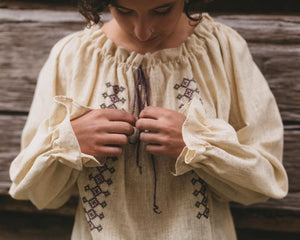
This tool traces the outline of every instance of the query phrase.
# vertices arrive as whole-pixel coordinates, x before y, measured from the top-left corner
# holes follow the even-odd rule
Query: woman
[[[271,198],[283,198],[287,193],[287,176],[281,162],[283,128],[275,100],[266,82],[254,63],[245,42],[234,30],[215,21],[207,15],[190,15],[197,1],[171,0],[130,0],[102,1],[80,1],[81,11],[92,26],[80,32],[71,35],[58,42],[41,72],[30,113],[22,136],[22,150],[11,166],[10,173],[13,183],[9,192],[16,199],[29,199],[39,208],[57,208],[64,204],[75,191],[79,192],[80,200],[71,239],[218,239],[236,240],[235,232],[229,207],[230,200],[248,205]],[[99,14],[107,5],[114,19],[99,28]]]

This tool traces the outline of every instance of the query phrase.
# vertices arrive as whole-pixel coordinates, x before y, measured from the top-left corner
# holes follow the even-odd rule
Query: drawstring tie
[[[137,77],[134,96],[133,105],[132,115],[135,115],[137,109],[137,116],[140,116],[139,115],[143,109],[147,106],[149,106],[149,100],[148,87],[144,72],[143,71],[141,65],[137,70]],[[152,163],[154,176],[153,203],[153,210],[156,214],[160,214],[161,212],[158,207],[156,203],[157,185],[157,176],[155,160],[154,156],[151,153],[151,157]],[[141,143],[140,138],[140,132],[138,129],[137,134],[137,143],[136,160],[136,164],[139,169],[140,174],[142,174],[142,163],[141,161],[139,152]]]
[[[141,65],[137,70],[137,77],[134,96],[133,105],[132,115],[135,115],[137,108],[137,116],[139,116],[139,115],[144,108],[149,105],[148,98],[148,88],[144,73],[141,67]],[[137,166],[139,169],[140,174],[142,174],[142,164],[140,161],[139,155],[140,143],[140,132],[138,129],[137,136],[137,145],[136,162]]]

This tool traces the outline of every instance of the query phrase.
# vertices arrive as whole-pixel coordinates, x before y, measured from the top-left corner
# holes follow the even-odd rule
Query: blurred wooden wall
[[[0,145],[0,240],[21,239],[69,239],[77,202],[76,197],[72,198],[65,206],[60,209],[52,211],[37,211],[30,202],[12,200],[8,194],[10,182],[8,174],[9,165],[19,151],[21,131],[24,125],[32,99],[37,77],[39,72],[55,42],[70,33],[84,28],[84,20],[76,11],[75,6],[76,0],[54,1],[0,1]],[[288,240],[300,239],[300,87],[300,16],[299,1],[243,1],[227,0],[227,6],[220,0],[209,5],[208,9],[215,10],[216,19],[234,28],[248,41],[250,49],[256,62],[267,79],[278,103],[285,127],[285,141],[284,164],[289,176],[290,192],[284,200],[271,200],[267,202],[246,207],[236,204],[232,204],[232,210],[238,234],[239,240],[255,239],[257,240],[280,239],[284,238]]]

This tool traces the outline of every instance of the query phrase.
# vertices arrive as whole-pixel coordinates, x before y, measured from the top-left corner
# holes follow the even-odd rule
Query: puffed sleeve
[[[187,117],[182,129],[183,138],[186,146],[174,164],[171,164],[171,170],[174,175],[181,175],[188,171],[193,170],[201,177],[220,198],[226,201],[233,201],[245,204],[250,204],[266,200],[270,198],[282,198],[287,194],[288,188],[287,174],[282,164],[283,136],[283,125],[276,102],[266,81],[252,59],[246,43],[235,31],[228,27],[221,25],[215,30],[222,53],[224,67],[231,86],[231,101],[229,121],[221,118],[208,118],[201,103],[198,99],[193,99],[186,110]]]
[[[81,106],[65,96],[58,96],[65,94],[67,85],[66,72],[70,67],[67,58],[63,56],[65,51],[69,52],[68,47],[72,40],[71,49],[77,44],[72,35],[63,39],[56,44],[52,50],[50,55],[40,73],[29,115],[22,134],[21,151],[11,164],[9,173],[12,183],[9,192],[13,198],[24,200],[30,200],[38,209],[47,208],[57,208],[64,204],[74,192],[75,183],[81,170],[83,165],[92,162],[97,165],[97,161],[94,157],[82,154],[75,135],[69,121],[91,110],[87,107]]]

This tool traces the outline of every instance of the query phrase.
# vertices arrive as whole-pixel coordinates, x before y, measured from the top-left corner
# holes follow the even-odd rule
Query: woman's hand
[[[185,146],[182,136],[182,126],[186,118],[185,116],[175,111],[162,108],[158,107],[153,107],[151,106],[144,109],[140,114],[140,118],[136,123],[137,128],[144,131],[140,135],[141,141],[147,143],[146,150],[150,153],[154,155],[165,156],[172,158],[177,158]]]
[[[71,124],[80,146],[82,152],[96,157],[119,156],[122,152],[122,146],[126,145],[128,141],[128,136],[134,133],[133,127],[135,123],[136,119],[130,114],[122,110],[112,109],[101,109],[97,110],[93,110],[82,116],[78,118],[71,121]]]

